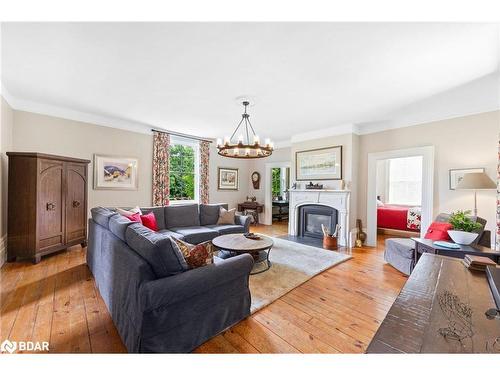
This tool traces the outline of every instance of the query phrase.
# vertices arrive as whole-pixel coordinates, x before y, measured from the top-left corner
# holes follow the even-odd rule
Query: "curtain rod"
[[[210,139],[195,136],[182,133],[173,131],[162,130],[156,129],[152,128],[154,129],[150,129],[154,132],[165,133],[167,134],[181,137],[191,139],[206,141],[210,143],[212,143],[214,142]]]

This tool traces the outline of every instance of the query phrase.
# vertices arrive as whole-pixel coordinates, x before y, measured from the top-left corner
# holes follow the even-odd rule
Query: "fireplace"
[[[329,229],[330,233],[333,233],[338,222],[338,211],[332,207],[314,204],[307,204],[299,207],[298,218],[298,236],[304,237],[305,236],[317,238],[323,238],[322,228],[322,224]]]

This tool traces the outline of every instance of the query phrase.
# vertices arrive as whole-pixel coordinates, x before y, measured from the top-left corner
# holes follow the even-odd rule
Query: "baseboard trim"
[[[7,236],[5,235],[2,237],[0,237],[0,268],[4,265],[7,259],[7,245],[6,247],[7,241]]]

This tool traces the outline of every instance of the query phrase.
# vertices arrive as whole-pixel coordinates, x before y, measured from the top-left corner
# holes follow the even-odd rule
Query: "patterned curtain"
[[[209,204],[209,156],[210,142],[202,140],[199,142],[200,154],[199,192],[200,203],[205,204]]]
[[[500,252],[500,133],[499,136],[499,140],[498,157],[497,178],[497,208],[496,215],[497,219],[496,234],[496,250]]]
[[[164,206],[169,204],[170,185],[169,172],[169,157],[170,152],[169,148],[170,144],[170,138],[169,134],[154,131],[153,140],[153,188],[152,186],[153,193],[152,206]]]

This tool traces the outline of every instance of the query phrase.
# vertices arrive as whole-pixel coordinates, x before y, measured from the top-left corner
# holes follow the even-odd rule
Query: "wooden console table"
[[[487,352],[496,353],[500,352],[499,344],[500,340],[500,319],[488,319],[485,314],[487,310],[496,307],[484,272],[470,271],[463,265],[461,259],[432,254],[424,253],[415,268],[375,335],[367,349],[367,353],[482,353]],[[463,321],[455,314],[456,310],[444,309],[448,311],[449,321],[440,304],[440,299],[446,291],[458,297],[462,303],[466,303],[472,309],[470,335],[461,341],[443,336],[440,332],[445,332],[450,327],[454,325],[460,329]]]
[[[416,264],[423,253],[428,253],[458,258],[464,258],[466,254],[488,257],[497,263],[500,263],[500,252],[499,252],[487,247],[479,245],[460,245],[459,249],[444,248],[440,246],[434,245],[434,241],[432,240],[420,238],[411,238],[415,243],[415,248],[414,259]]]
[[[249,210],[254,211],[250,213],[254,219],[254,223],[257,224],[259,223],[259,216],[258,214],[263,212],[264,208],[264,205],[257,202],[250,202],[246,201],[248,202],[238,203],[237,211],[241,212],[245,212],[245,210]]]

